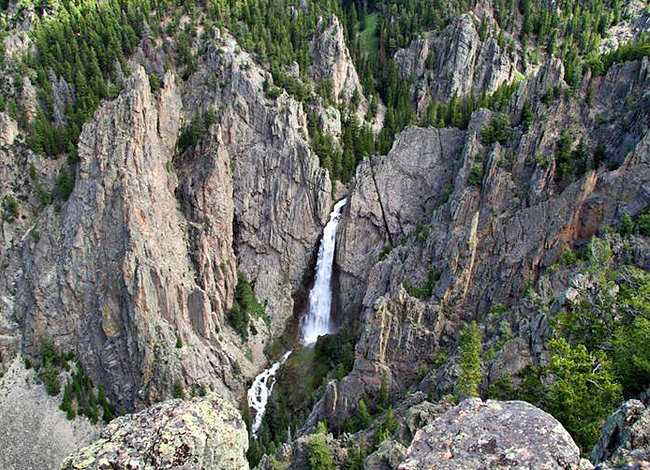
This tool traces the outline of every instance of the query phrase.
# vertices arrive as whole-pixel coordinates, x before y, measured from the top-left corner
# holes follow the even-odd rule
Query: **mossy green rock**
[[[235,470],[249,469],[245,456],[248,445],[248,437],[245,425],[236,409],[221,397],[214,393],[205,398],[196,398],[188,401],[180,400],[170,400],[152,406],[138,413],[118,418],[111,422],[102,433],[99,440],[68,457],[63,464],[63,470],[89,470],[93,469],[130,470],[156,470],[180,468],[202,470]]]

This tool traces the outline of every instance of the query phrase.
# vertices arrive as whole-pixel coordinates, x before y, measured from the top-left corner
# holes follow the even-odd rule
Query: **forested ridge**
[[[267,91],[271,96],[279,86],[306,104],[321,99],[339,107],[343,113],[343,136],[340,148],[314,124],[309,127],[313,146],[334,178],[348,181],[358,161],[365,156],[388,151],[396,134],[409,124],[464,127],[471,112],[479,107],[500,108],[508,97],[497,96],[497,107],[480,97],[454,97],[451,102],[431,103],[424,116],[418,116],[411,100],[409,80],[399,79],[393,54],[424,32],[442,32],[453,18],[478,6],[477,2],[411,1],[322,1],[305,4],[292,0],[277,2],[272,1],[208,0],[199,2],[127,0],[102,2],[65,0],[60,2],[19,2],[18,6],[8,10],[9,2],[4,5],[4,35],[8,35],[14,25],[32,11],[34,51],[4,62],[14,81],[5,81],[1,106],[17,119],[29,134],[28,143],[34,151],[53,156],[66,152],[74,159],[74,147],[82,126],[103,99],[114,97],[119,92],[128,59],[145,34],[161,37],[170,36],[176,40],[175,64],[187,78],[196,67],[198,51],[193,42],[197,37],[199,25],[206,30],[214,26],[225,28],[272,73],[274,83]],[[491,5],[496,23],[492,25],[486,16],[480,18],[478,28],[481,36],[495,35],[506,50],[521,46],[524,66],[537,64],[545,54],[559,57],[566,64],[565,80],[575,88],[590,67],[594,73],[603,73],[613,62],[648,55],[649,42],[643,38],[617,51],[602,55],[598,48],[608,28],[622,21],[623,2],[619,0],[564,1],[552,8],[545,2],[533,0],[513,1],[498,0]],[[375,139],[366,124],[358,121],[352,109],[357,103],[345,103],[332,96],[326,82],[317,86],[309,80],[310,43],[320,18],[329,18],[334,13],[344,24],[348,44],[363,87],[374,111],[379,100],[387,105],[386,122]],[[29,77],[38,87],[38,108],[30,123],[17,103],[24,77]],[[52,86],[62,79],[72,88],[63,116],[54,116]],[[289,74],[285,68],[295,62],[299,67],[298,78]],[[154,90],[163,78],[152,73],[151,79]],[[185,14],[190,18],[181,28],[178,23]]]

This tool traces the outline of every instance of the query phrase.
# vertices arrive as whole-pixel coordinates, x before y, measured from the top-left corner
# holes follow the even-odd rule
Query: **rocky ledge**
[[[440,470],[481,469],[524,469],[551,470],[592,468],[588,461],[581,461],[579,449],[563,426],[550,415],[527,403],[518,401],[502,402],[490,400],[468,399],[417,432],[407,452],[406,459],[399,465],[398,470],[408,470],[435,468]]]
[[[121,417],[113,421],[105,428],[97,441],[68,457],[63,464],[63,470],[154,470],[173,469],[240,470],[249,468],[245,456],[248,446],[248,437],[245,425],[236,409],[218,395],[212,394],[205,398],[195,398],[189,401],[171,400],[156,404],[138,413]]]

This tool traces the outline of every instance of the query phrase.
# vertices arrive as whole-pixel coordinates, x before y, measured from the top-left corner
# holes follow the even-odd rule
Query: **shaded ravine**
[[[343,199],[336,203],[324,230],[318,253],[315,280],[309,296],[309,309],[302,322],[301,338],[303,345],[310,345],[316,342],[319,336],[331,333],[332,279],[334,256],[336,241],[336,232],[347,199]],[[255,437],[263,419],[267,403],[275,383],[275,376],[279,369],[289,357],[292,351],[287,351],[279,360],[256,377],[247,393],[248,406],[256,411],[252,426],[252,432]]]

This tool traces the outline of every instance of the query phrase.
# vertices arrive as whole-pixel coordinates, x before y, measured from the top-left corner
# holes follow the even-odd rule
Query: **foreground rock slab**
[[[407,451],[406,459],[399,465],[398,470],[433,469],[441,470],[504,469],[530,469],[543,470],[593,468],[585,461],[581,462],[579,449],[563,426],[550,415],[527,403],[518,401],[502,402],[489,400],[484,402],[479,399],[468,399],[417,432]]]
[[[245,470],[249,468],[245,456],[248,445],[247,429],[237,410],[218,395],[212,394],[205,398],[196,398],[189,401],[171,400],[154,405],[136,414],[121,417],[111,422],[102,433],[99,440],[68,457],[62,466],[63,470],[154,470],[175,469],[182,468],[186,470]]]

